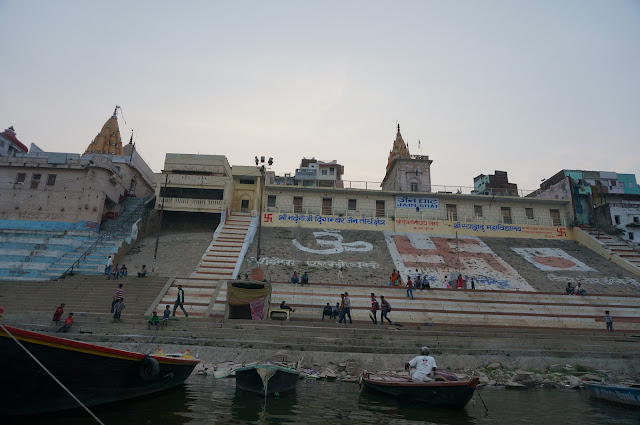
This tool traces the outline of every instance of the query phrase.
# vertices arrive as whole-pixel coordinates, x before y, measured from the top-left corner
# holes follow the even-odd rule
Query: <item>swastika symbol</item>
[[[264,216],[264,222],[272,222],[273,220],[272,213],[265,213]]]
[[[565,228],[556,228],[557,236],[560,237],[565,237],[567,236]]]

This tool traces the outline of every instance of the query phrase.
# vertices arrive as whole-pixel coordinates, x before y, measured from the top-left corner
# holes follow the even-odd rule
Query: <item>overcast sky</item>
[[[14,126],[23,144],[34,142],[46,151],[83,152],[117,105],[121,104],[126,124],[119,118],[123,141],[134,128],[139,151],[156,173],[161,170],[166,152],[226,155],[231,165],[252,165],[254,155],[273,156],[275,173],[294,172],[303,156],[343,163],[346,180],[382,181],[398,123],[412,154],[429,155],[433,161],[431,174],[433,185],[473,186],[473,177],[503,169],[521,189],[537,189],[541,180],[564,168],[640,173],[640,2],[619,0],[467,1],[63,1],[0,0],[0,55],[0,127]]]

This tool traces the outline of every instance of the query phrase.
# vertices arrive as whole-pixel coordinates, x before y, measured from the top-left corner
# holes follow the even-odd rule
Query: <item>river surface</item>
[[[277,398],[269,397],[265,402],[265,398],[235,389],[235,379],[228,378],[217,380],[210,376],[192,375],[183,387],[149,398],[140,399],[91,409],[107,425],[147,424],[160,425],[204,424],[317,424],[325,425],[348,424],[448,424],[455,425],[478,424],[594,424],[640,425],[640,410],[623,407],[591,399],[584,390],[556,389],[507,390],[503,388],[482,388],[480,393],[488,408],[488,414],[477,394],[463,410],[454,411],[428,409],[414,402],[405,402],[370,393],[360,393],[358,385],[351,383],[301,380],[295,393],[284,394]],[[2,420],[2,424],[14,423],[23,425],[40,424],[88,425],[97,423],[84,411],[78,410],[46,417],[21,418],[14,422]]]

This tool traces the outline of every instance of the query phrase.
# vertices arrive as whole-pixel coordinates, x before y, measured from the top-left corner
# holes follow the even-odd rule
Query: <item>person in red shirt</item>
[[[59,307],[57,307],[55,311],[53,316],[52,321],[56,326],[60,326],[60,323],[61,317],[64,312],[64,308],[65,304],[61,303]]]
[[[413,294],[413,289],[414,287],[413,282],[410,276],[408,276],[407,285],[407,297],[409,297],[410,296],[412,300],[414,299]]]
[[[65,321],[64,325],[57,330],[56,333],[60,333],[61,332],[65,333],[69,330],[73,323],[74,322],[73,313],[69,313],[68,317],[65,320]]]

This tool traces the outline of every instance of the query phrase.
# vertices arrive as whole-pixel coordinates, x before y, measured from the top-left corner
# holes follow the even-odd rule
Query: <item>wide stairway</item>
[[[123,284],[126,314],[142,315],[168,282],[166,277],[154,276],[143,278],[139,278],[131,276],[108,280],[104,277],[77,275],[56,281],[38,282],[14,282],[0,281],[0,303],[5,309],[5,320],[13,318],[17,319],[25,314],[30,317],[34,314],[42,319],[42,323],[48,324],[57,306],[61,303],[65,303],[65,317],[67,312],[73,312],[76,318],[91,315],[102,315],[108,318],[112,300],[119,284]]]
[[[616,330],[640,331],[640,296],[590,294],[586,296],[574,296],[537,292],[460,290],[450,289],[414,290],[414,300],[408,298],[404,288],[384,286],[327,284],[293,285],[284,282],[272,283],[272,306],[284,301],[297,311],[292,316],[297,320],[319,320],[322,316],[322,307],[328,303],[333,306],[340,301],[340,294],[347,290],[351,300],[353,320],[361,323],[369,321],[370,295],[373,291],[378,299],[383,294],[393,308],[388,317],[394,322],[417,325],[459,325],[472,327],[527,328],[557,328],[577,330],[605,330],[604,312],[609,309]],[[224,302],[220,293],[218,304]]]
[[[73,252],[93,237],[94,232],[78,231],[51,231],[22,229],[24,230],[0,230],[0,279],[22,281],[48,280],[47,270],[61,257]]]
[[[240,263],[254,235],[249,231],[253,218],[250,214],[234,212],[226,218],[224,223],[201,258],[200,262],[189,278],[176,278],[157,304],[151,305],[151,309],[162,310],[169,304],[172,309],[177,297],[178,285],[182,286],[185,293],[185,308],[191,317],[207,317],[210,305],[218,297],[221,282],[235,278]]]
[[[124,241],[131,242],[132,226],[141,219],[144,209],[144,204],[150,199],[130,197],[126,199],[123,213],[116,219],[102,221],[100,232],[85,241],[73,251],[67,252],[55,261],[43,274],[53,279],[60,277],[72,267],[74,274],[97,275],[103,273],[108,255],[115,256]]]
[[[171,319],[166,327],[147,330],[147,316],[128,314],[124,311],[121,322],[114,323],[104,315],[87,314],[76,318],[73,329],[65,337],[99,344],[110,343],[134,344],[130,348],[141,351],[148,350],[155,352],[160,345],[166,351],[178,351],[165,345],[174,344],[181,349],[191,348],[193,355],[200,350],[192,346],[212,347],[219,354],[205,359],[208,363],[234,359],[244,349],[247,361],[261,360],[278,350],[289,350],[310,359],[315,351],[324,359],[330,359],[336,363],[363,353],[370,367],[385,368],[376,356],[394,354],[400,358],[393,366],[400,370],[404,361],[414,356],[418,348],[428,343],[435,355],[449,366],[462,368],[479,361],[481,365],[496,358],[511,358],[518,362],[540,362],[549,357],[553,363],[562,358],[564,362],[577,360],[583,364],[603,364],[598,368],[608,368],[615,360],[629,361],[640,360],[637,337],[627,331],[609,334],[599,331],[575,331],[559,329],[499,328],[443,325],[434,327],[422,326],[408,326],[399,330],[394,327],[359,323],[341,327],[330,321],[311,321],[299,320],[288,322],[274,321]],[[42,332],[54,332],[55,327],[48,324],[51,317],[32,315],[6,316],[5,324]]]
[[[627,261],[640,269],[640,253],[625,241],[616,236],[605,233],[597,229],[589,227],[582,227],[583,230],[600,243],[613,254],[617,255],[621,258]]]

